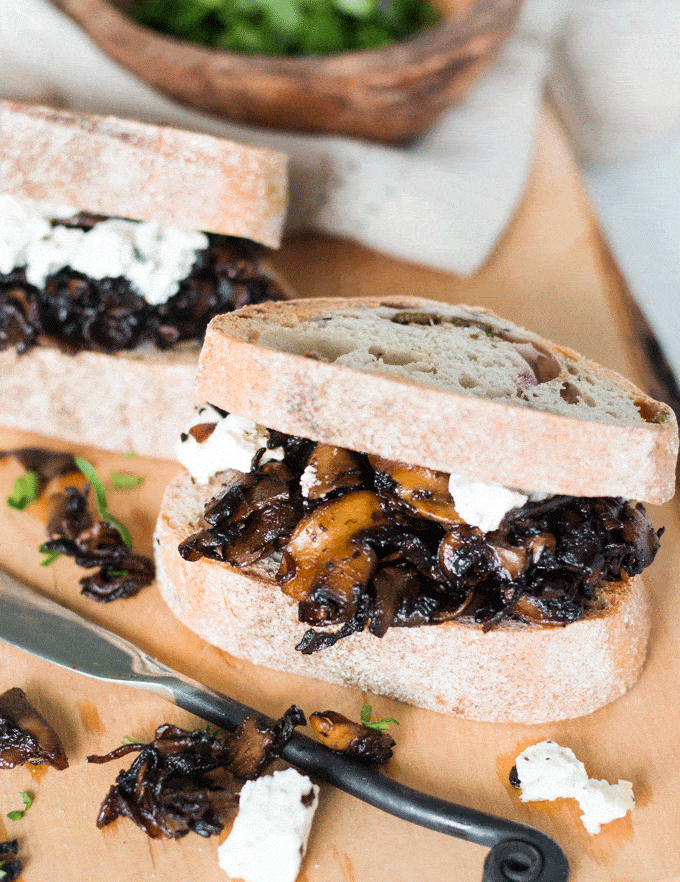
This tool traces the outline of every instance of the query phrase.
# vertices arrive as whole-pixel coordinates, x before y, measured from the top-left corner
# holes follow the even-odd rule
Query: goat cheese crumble
[[[516,769],[522,792],[520,797],[523,802],[567,798],[576,798],[583,813],[581,819],[587,832],[592,835],[599,833],[602,825],[627,814],[635,805],[632,782],[619,780],[617,784],[609,784],[606,780],[589,779],[583,763],[579,761],[571,749],[562,747],[549,739],[529,747],[516,758]]]
[[[238,813],[229,836],[218,849],[218,865],[231,877],[253,882],[295,882],[301,866],[318,800],[319,787],[294,769],[286,769],[245,783],[240,793]]]
[[[197,483],[205,486],[216,473],[229,469],[249,473],[254,455],[262,448],[267,448],[269,433],[267,429],[248,419],[232,414],[225,416],[210,405],[203,405],[199,410],[180,437],[174,448],[178,460],[190,473]],[[214,428],[205,440],[199,441],[190,433],[194,427],[203,424],[214,424]],[[284,459],[284,447],[277,447],[272,449],[266,449],[261,462]]]
[[[528,501],[543,501],[552,494],[538,492],[534,493],[510,488],[497,484],[467,479],[455,474],[450,474],[448,488],[458,514],[468,525],[479,527],[484,533],[498,529],[505,515],[511,510],[521,507]]]
[[[112,218],[98,222],[89,231],[52,224],[51,219],[70,217],[78,212],[74,209],[45,205],[17,198],[8,194],[0,194],[0,272],[6,274],[16,267],[25,266],[26,278],[30,284],[43,288],[48,276],[67,266],[94,279],[126,277],[136,292],[152,305],[163,304],[178,291],[180,282],[188,276],[196,259],[197,252],[208,247],[209,241],[205,233],[185,230],[152,222],[140,222]]]

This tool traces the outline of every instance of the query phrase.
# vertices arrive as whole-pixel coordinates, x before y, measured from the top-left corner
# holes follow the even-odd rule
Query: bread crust
[[[607,704],[628,690],[638,678],[643,667],[650,624],[648,596],[640,576],[623,583],[607,584],[600,593],[600,609],[563,628],[506,623],[485,634],[480,626],[457,621],[415,628],[391,628],[381,640],[364,631],[344,639],[331,648],[306,657],[293,648],[308,627],[297,622],[297,605],[283,594],[266,570],[246,572],[205,558],[191,563],[181,559],[176,546],[192,532],[205,503],[219,487],[219,480],[201,488],[184,472],[167,485],[157,526],[155,548],[158,582],[162,595],[175,615],[202,638],[234,655],[268,667],[381,694],[429,709],[482,721],[537,723],[581,716]]]
[[[287,157],[283,154],[189,131],[102,116],[80,114],[4,100],[0,104],[2,190],[18,196],[67,205],[95,213],[159,223],[247,238],[271,247],[279,246],[287,207]]]
[[[349,309],[387,307],[405,310],[445,308],[443,304],[415,298],[354,299],[315,300],[253,306],[214,319],[208,328],[197,377],[197,397],[279,431],[465,476],[535,491],[584,496],[616,496],[660,504],[673,496],[678,445],[677,421],[670,408],[655,401],[620,375],[521,328],[522,334],[548,349],[564,366],[557,382],[568,381],[567,361],[615,383],[622,397],[627,397],[642,409],[663,410],[664,420],[660,425],[639,418],[639,425],[621,425],[574,417],[437,389],[390,374],[370,372],[257,344],[262,329],[275,322],[294,324]],[[485,309],[461,305],[463,309],[504,321]]]
[[[12,349],[0,353],[0,424],[10,428],[47,435],[69,442],[90,445],[118,452],[133,452],[142,456],[174,460],[174,446],[187,421],[194,392],[194,381],[200,343],[170,351],[161,351],[150,346],[112,355],[90,351],[68,354],[53,346],[40,345],[20,356]]]

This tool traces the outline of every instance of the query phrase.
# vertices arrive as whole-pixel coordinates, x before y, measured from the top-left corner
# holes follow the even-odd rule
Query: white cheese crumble
[[[504,517],[509,511],[522,506],[528,501],[541,501],[550,497],[548,493],[537,493],[509,488],[502,485],[467,479],[455,474],[450,474],[448,488],[453,499],[456,511],[467,524],[479,527],[484,533],[498,529]]]
[[[606,780],[589,779],[583,763],[579,761],[571,749],[562,747],[549,739],[529,747],[517,757],[516,764],[518,778],[522,789],[521,798],[523,802],[564,798],[576,798],[583,813],[581,819],[587,832],[592,835],[599,833],[601,825],[626,815],[635,805],[632,782],[619,780],[617,784],[609,784]]]
[[[135,291],[153,305],[163,304],[178,291],[180,282],[189,275],[198,251],[208,247],[210,241],[204,233],[148,222],[109,219],[96,223],[89,231],[50,224],[50,218],[74,215],[75,210],[43,205],[0,193],[0,272],[9,273],[13,268],[25,266],[28,283],[42,288],[48,276],[67,266],[94,279],[126,277]]]
[[[218,849],[218,865],[231,877],[253,882],[294,882],[300,870],[318,800],[319,787],[294,769],[287,769],[245,783],[240,793],[238,814],[228,837]]]
[[[252,459],[261,448],[266,448],[269,440],[269,430],[249,420],[230,413],[225,417],[210,405],[201,406],[173,448],[179,461],[190,473],[196,482],[202,485],[207,484],[212,476],[221,471],[231,469],[245,473],[250,471]],[[190,428],[205,423],[215,423],[215,428],[207,439],[199,443],[190,433]],[[284,457],[284,450],[281,446],[271,449],[267,449],[261,460],[262,463],[274,460],[281,461]]]
[[[312,463],[307,465],[300,477],[300,481],[301,495],[305,498],[309,498],[309,491],[316,482],[317,476],[315,465]]]

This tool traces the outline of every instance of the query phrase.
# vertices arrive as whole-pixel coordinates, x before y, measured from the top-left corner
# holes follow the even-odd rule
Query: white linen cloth
[[[489,256],[522,197],[531,163],[537,115],[549,83],[580,161],[601,225],[626,278],[680,378],[680,8],[674,0],[525,0],[519,22],[493,65],[461,105],[446,113],[425,137],[409,147],[387,147],[336,137],[283,134],[233,124],[181,106],[157,93],[103,55],[72,22],[44,0],[0,0],[0,49],[3,61],[2,96],[177,125],[278,148],[291,155],[291,207],[288,229],[314,229],[354,239],[392,255],[459,274],[472,274]]]

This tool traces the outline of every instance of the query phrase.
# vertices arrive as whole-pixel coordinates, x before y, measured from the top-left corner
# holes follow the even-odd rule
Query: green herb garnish
[[[136,452],[132,451],[131,451],[124,453],[124,458],[127,460],[131,460],[136,458],[137,456]]]
[[[41,561],[40,566],[45,567],[49,566],[57,560],[60,556],[60,552],[56,550],[49,550],[45,548],[44,545],[40,545],[38,549],[40,553],[41,553],[47,556]]]
[[[390,724],[401,725],[395,718],[389,717],[382,718],[381,720],[375,721],[371,721],[371,714],[372,708],[370,704],[364,704],[360,713],[360,722],[366,727],[381,732],[386,731],[389,727]]]
[[[40,478],[37,472],[28,470],[25,474],[17,478],[14,482],[11,495],[7,497],[6,501],[8,506],[16,510],[22,511],[37,500],[40,488]]]
[[[407,37],[438,21],[442,13],[427,0],[142,0],[133,7],[133,15],[138,21],[159,31],[188,41],[234,52],[271,55],[329,54],[349,50],[376,48]]]
[[[141,485],[144,479],[140,476],[122,472],[117,472],[113,471],[110,475],[111,482],[116,489],[132,489]]]
[[[92,465],[88,461],[76,456],[75,461],[80,471],[84,474],[94,491],[97,510],[102,520],[110,524],[117,530],[128,549],[132,551],[133,543],[131,535],[126,527],[112,515],[108,508],[105,489],[103,484]]]
[[[147,744],[148,742],[135,738],[126,735],[123,738],[121,743],[124,744],[130,743],[135,744]]]
[[[33,802],[33,798],[27,791],[22,791],[20,794],[24,803],[24,810],[16,810],[8,813],[7,818],[13,821],[17,821],[22,819],[27,811],[31,806]]]

